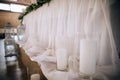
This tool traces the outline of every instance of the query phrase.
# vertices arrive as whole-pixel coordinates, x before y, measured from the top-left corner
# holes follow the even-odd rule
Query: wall
[[[7,22],[9,22],[14,26],[12,27],[17,27],[18,26],[20,22],[17,20],[19,19],[17,19],[20,14],[21,13],[16,13],[8,12],[4,12],[0,11],[0,28],[4,28],[4,27]]]
[[[117,0],[115,4],[111,5],[111,20],[113,33],[117,47],[117,48],[119,55],[120,58],[120,0]]]

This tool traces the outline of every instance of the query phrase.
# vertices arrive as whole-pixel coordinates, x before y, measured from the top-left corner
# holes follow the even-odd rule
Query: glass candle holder
[[[62,71],[67,70],[68,60],[67,50],[65,49],[64,49],[60,48],[62,49],[58,49],[56,50],[57,62],[57,69],[60,70],[64,70]]]

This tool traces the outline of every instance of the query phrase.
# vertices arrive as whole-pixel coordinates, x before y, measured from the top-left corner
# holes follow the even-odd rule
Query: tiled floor
[[[5,55],[4,44],[4,40],[1,40],[0,38],[0,80],[28,80],[27,77],[27,72],[24,66],[18,57],[17,59],[11,57],[15,57],[17,56],[13,56],[6,59]],[[9,61],[6,61],[7,60]]]
[[[15,62],[11,62],[9,63],[11,64],[7,65],[6,70],[6,75],[2,75],[1,73],[0,80],[28,80],[27,77],[27,75],[25,67],[24,67],[18,63],[20,62],[18,61],[13,61]]]

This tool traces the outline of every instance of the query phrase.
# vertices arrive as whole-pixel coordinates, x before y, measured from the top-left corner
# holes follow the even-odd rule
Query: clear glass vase
[[[25,26],[22,24],[20,24],[17,29],[17,31],[18,41],[22,41],[24,37],[25,31]]]

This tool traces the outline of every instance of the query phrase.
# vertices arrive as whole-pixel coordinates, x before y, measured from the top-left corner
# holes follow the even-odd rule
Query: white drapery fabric
[[[32,60],[36,61],[41,64],[41,67],[45,76],[50,80],[78,80],[80,79],[79,72],[79,67],[82,65],[79,65],[80,47],[80,41],[83,40],[91,40],[96,41],[97,45],[96,46],[96,51],[97,51],[96,55],[97,63],[96,65],[98,74],[103,75],[103,73],[110,73],[110,75],[116,74],[117,72],[117,67],[118,57],[114,40],[111,28],[110,18],[109,7],[109,0],[52,0],[49,5],[47,4],[44,5],[35,11],[31,12],[31,13],[24,17],[23,23],[26,27],[25,37],[24,37],[23,41],[19,43],[25,50]],[[68,66],[67,71],[58,71],[56,68],[56,64],[57,64],[55,51],[60,48],[63,48],[67,50],[69,58],[68,61]],[[61,79],[62,77],[65,79]],[[63,77],[64,76],[65,76],[67,77]]]

